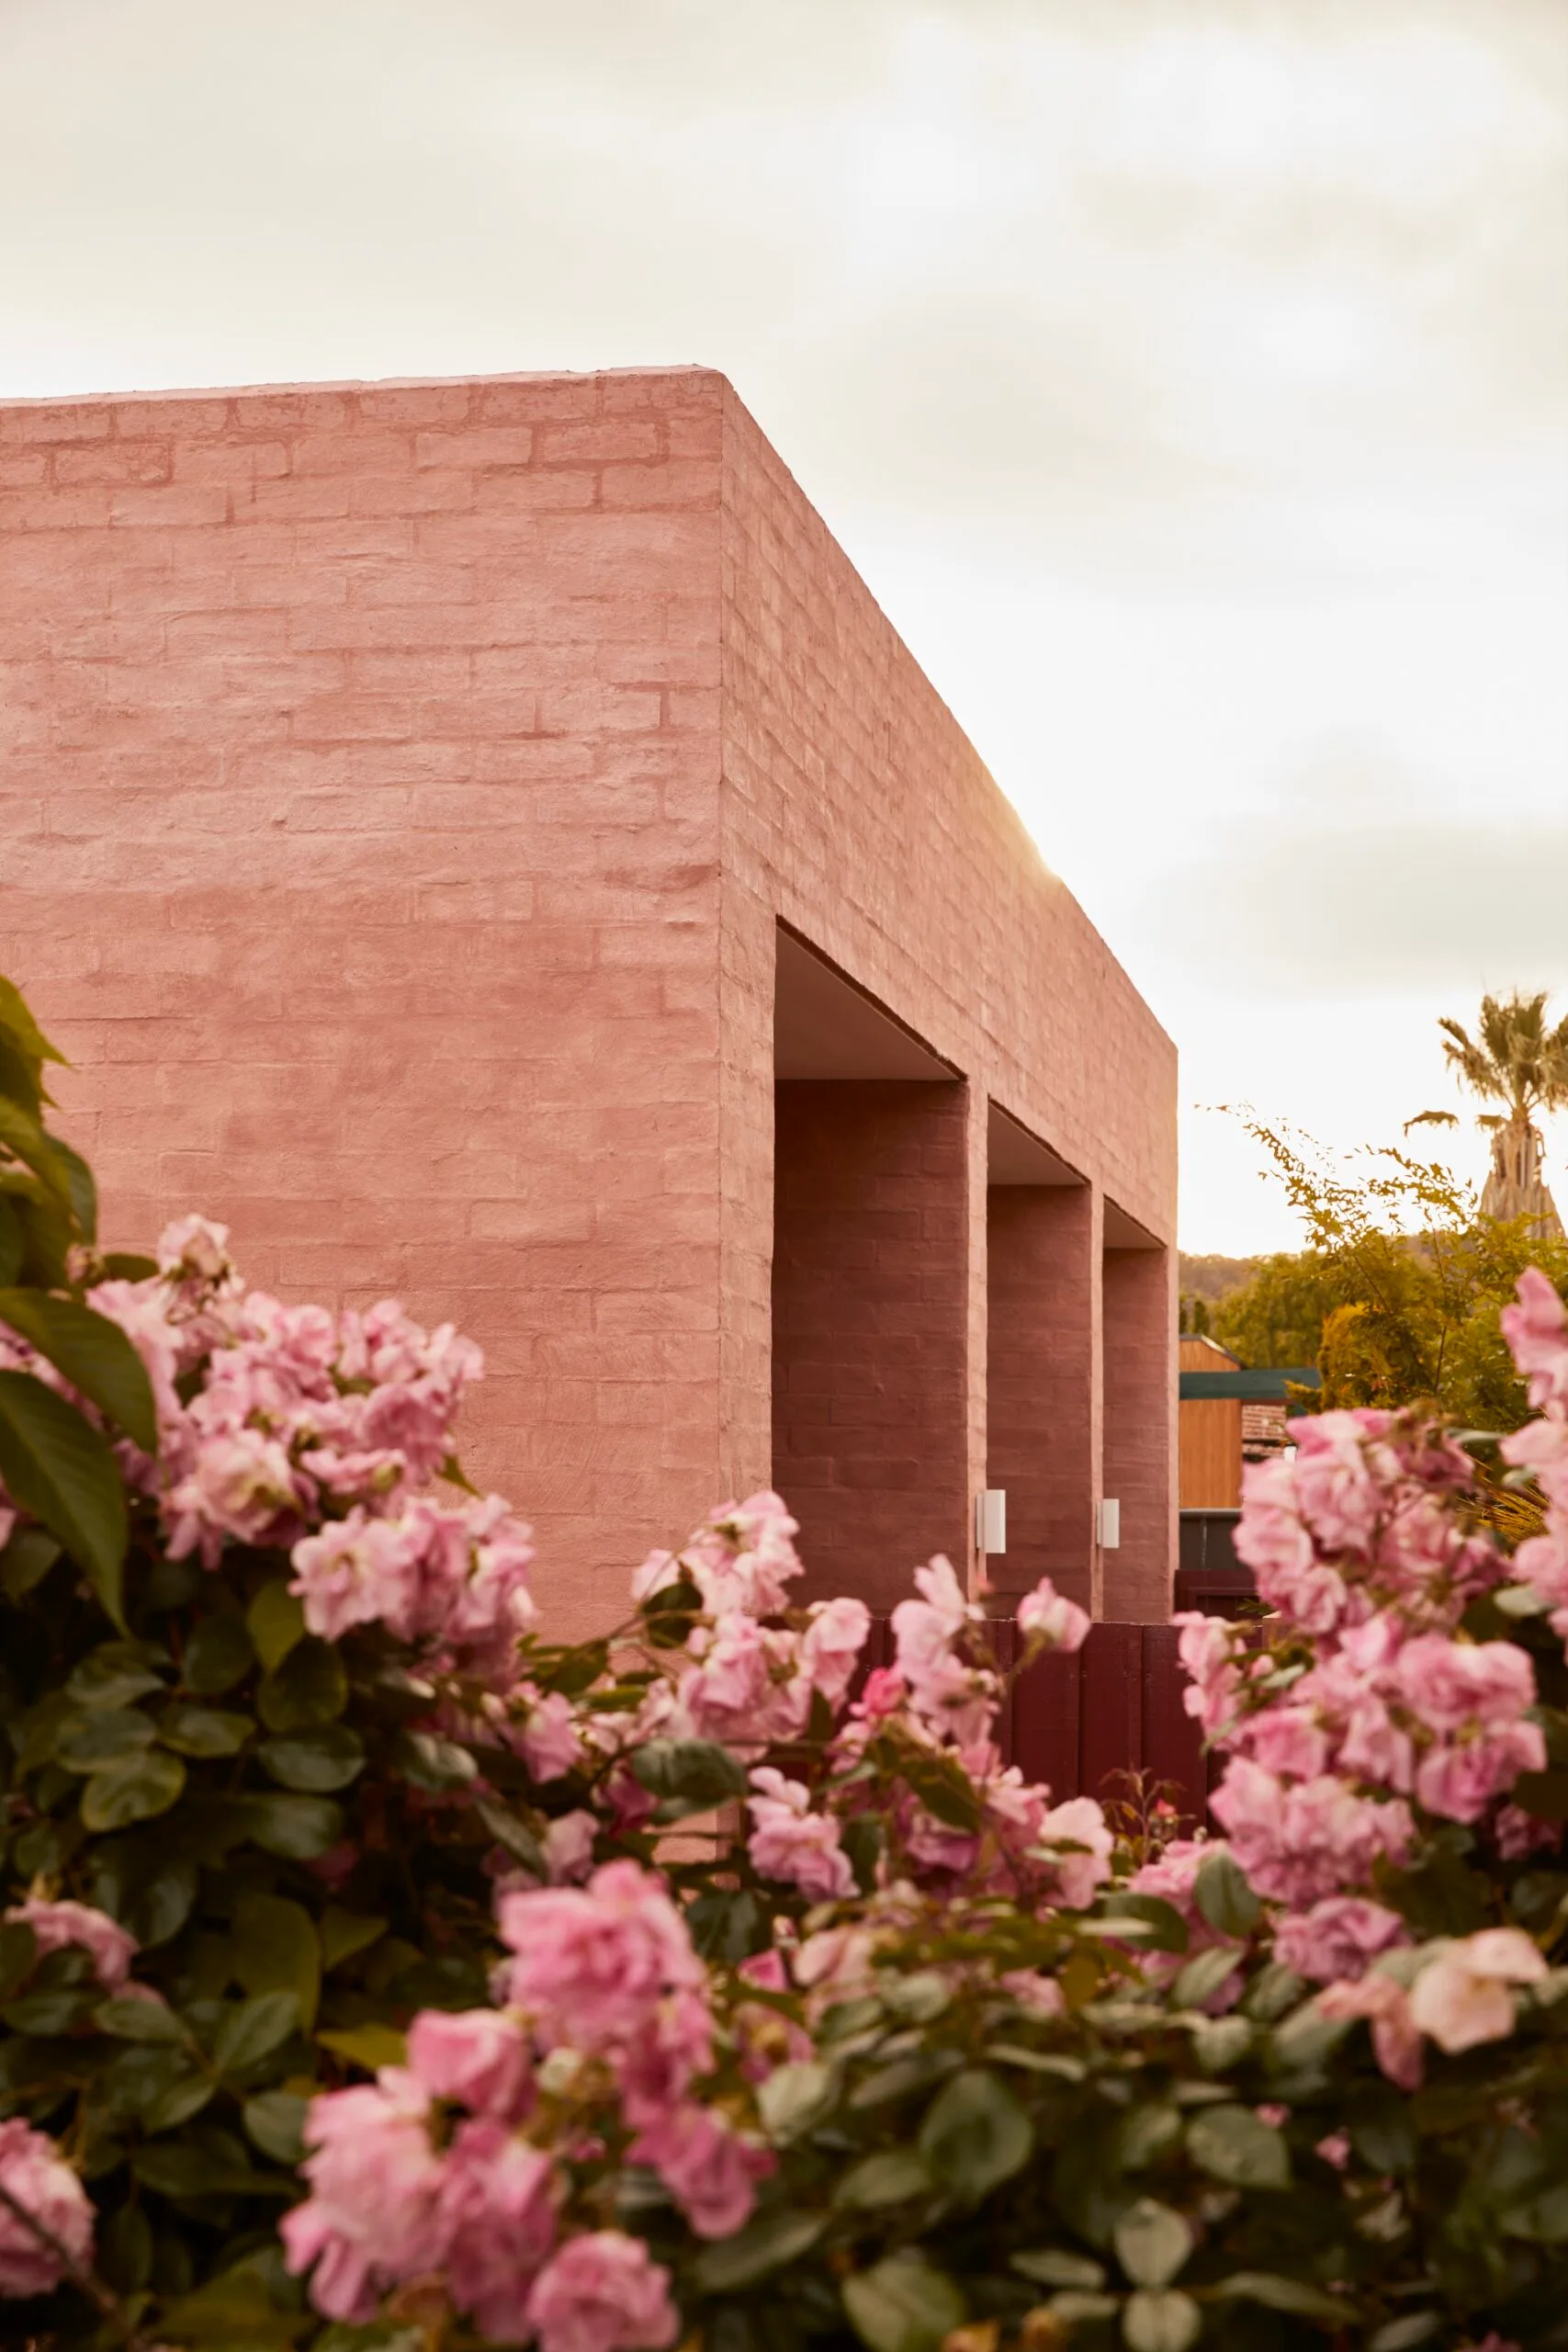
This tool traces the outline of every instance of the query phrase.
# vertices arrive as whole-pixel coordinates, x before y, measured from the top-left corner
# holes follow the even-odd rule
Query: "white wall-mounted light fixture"
[[[1120,1545],[1120,1499],[1111,1498],[1102,1498],[1099,1505],[1098,1513],[1098,1538],[1101,1550],[1118,1549]]]
[[[976,1496],[976,1544],[978,1552],[993,1556],[1003,1555],[1007,1550],[1006,1529],[1006,1489],[986,1489]]]

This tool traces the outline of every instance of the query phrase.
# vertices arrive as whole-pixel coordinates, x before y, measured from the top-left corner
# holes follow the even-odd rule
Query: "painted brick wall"
[[[145,1242],[167,1216],[197,1204],[228,1220],[251,1276],[291,1296],[403,1295],[418,1315],[458,1320],[486,1346],[491,1372],[469,1417],[469,1466],[534,1515],[562,1629],[604,1622],[632,1562],[717,1497],[769,1477],[774,922],[789,920],[964,1073],[964,1491],[986,1477],[985,1102],[991,1094],[1164,1243],[1174,1238],[1174,1053],[728,384],[702,369],[0,406],[0,685],[5,959],[77,1065],[60,1089],[73,1130],[100,1166],[113,1238]]]
[[[1008,1551],[987,1566],[990,1583],[998,1595],[1024,1593],[1047,1573],[1064,1592],[1097,1615],[1102,1613],[1102,1563],[1095,1540],[1095,1500],[1100,1476],[1102,1412],[1100,1226],[1093,1190],[1088,1187],[998,1186],[988,1195],[987,1483],[1008,1494]]]
[[[776,1088],[777,1173],[773,1291],[773,1460],[781,1487],[800,1522],[812,1598],[854,1589],[875,1609],[890,1609],[908,1589],[908,1565],[939,1550],[962,1559],[967,1547],[966,1355],[968,1265],[964,1089],[952,1084],[789,1082]]]
[[[564,1610],[586,1624],[620,1601],[627,1559],[712,1497],[718,1408],[716,1007],[720,384],[710,374],[675,374],[22,405],[0,410],[0,720],[4,751],[5,958],[78,1067],[60,1084],[71,1127],[101,1166],[114,1238],[144,1241],[172,1212],[197,1204],[228,1220],[250,1276],[293,1296],[404,1295],[420,1316],[456,1318],[485,1346],[490,1374],[468,1419],[472,1474],[510,1490],[536,1520]]]
[[[1105,1555],[1105,1616],[1151,1623],[1166,1617],[1170,1609],[1178,1524],[1173,1490],[1176,1464],[1176,1375],[1171,1334],[1176,1307],[1176,1254],[1111,1248],[1103,1260],[1104,1372],[1104,1491],[1121,1500],[1120,1549]]]

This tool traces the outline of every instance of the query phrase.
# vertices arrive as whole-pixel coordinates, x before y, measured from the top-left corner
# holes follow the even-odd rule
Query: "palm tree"
[[[1547,991],[1529,996],[1483,997],[1476,1040],[1455,1019],[1441,1017],[1445,1057],[1461,1085],[1479,1099],[1506,1105],[1503,1114],[1480,1114],[1476,1123],[1492,1134],[1492,1166],[1482,1198],[1482,1212],[1501,1220],[1529,1217],[1537,1233],[1561,1238],[1563,1230],[1541,1171],[1541,1137],[1533,1117],[1568,1105],[1568,1017],[1549,1027],[1546,1017]],[[1427,1112],[1408,1124],[1457,1125],[1453,1114]]]

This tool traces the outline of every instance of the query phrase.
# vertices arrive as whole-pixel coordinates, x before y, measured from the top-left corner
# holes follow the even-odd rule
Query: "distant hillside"
[[[1249,1281],[1265,1261],[1259,1257],[1232,1257],[1215,1254],[1193,1255],[1183,1252],[1179,1254],[1179,1293],[1184,1298],[1196,1295],[1213,1305]]]

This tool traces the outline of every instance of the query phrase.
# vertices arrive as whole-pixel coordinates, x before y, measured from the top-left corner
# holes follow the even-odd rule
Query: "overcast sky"
[[[1434,1038],[1439,1011],[1469,1017],[1483,987],[1554,986],[1568,1012],[1568,0],[0,0],[0,393],[699,361],[728,373],[1182,1050],[1185,1244],[1233,1251],[1291,1245],[1294,1228],[1222,1103],[1243,1100],[1348,1146],[1450,1095]],[[1558,1122],[1548,1170],[1568,1212],[1568,1122]]]

